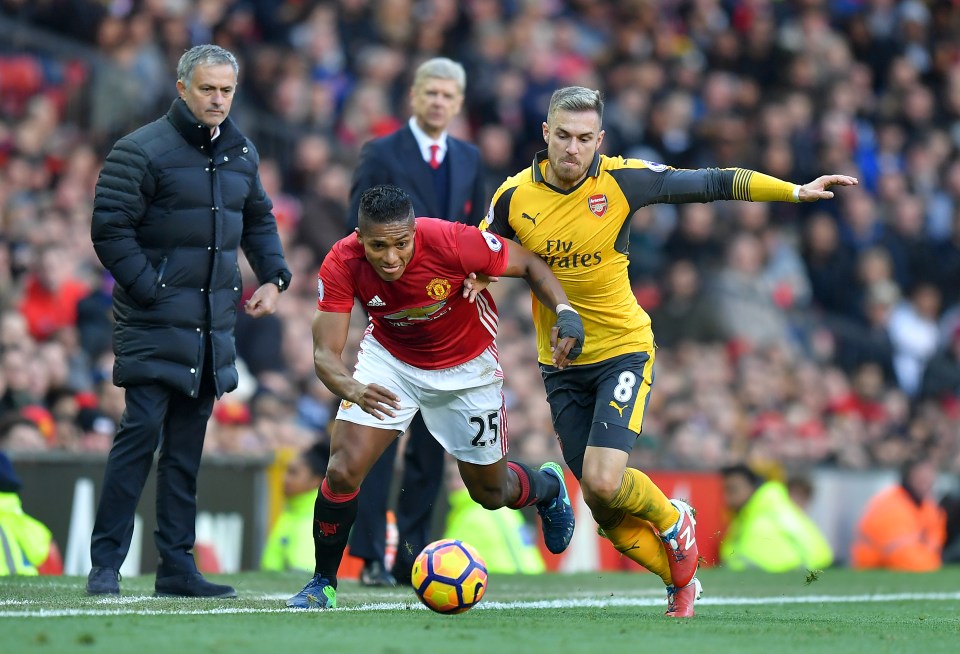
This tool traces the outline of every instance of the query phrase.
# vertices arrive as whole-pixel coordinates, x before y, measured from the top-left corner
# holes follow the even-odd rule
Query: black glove
[[[571,337],[575,339],[575,344],[567,355],[567,358],[571,361],[575,359],[582,353],[582,349],[585,337],[585,332],[581,317],[576,311],[568,309],[563,309],[557,315],[556,325],[558,329],[558,341],[564,338]]]

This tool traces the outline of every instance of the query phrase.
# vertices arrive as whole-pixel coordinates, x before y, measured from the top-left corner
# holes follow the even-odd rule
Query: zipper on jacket
[[[157,276],[157,284],[161,285],[167,266],[168,262],[168,257],[164,255],[161,259],[158,269]]]
[[[200,384],[203,373],[203,367],[206,359],[205,352],[205,348],[210,346],[205,341],[205,334],[203,330],[198,330],[199,334],[199,346],[198,351],[199,355],[194,368],[195,372],[194,374],[193,387],[190,393],[192,397],[197,397],[199,392]],[[212,352],[210,359],[211,365],[213,365]]]

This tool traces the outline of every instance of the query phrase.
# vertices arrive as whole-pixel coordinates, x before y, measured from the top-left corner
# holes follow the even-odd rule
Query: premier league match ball
[[[411,573],[411,581],[417,595],[424,605],[436,612],[444,614],[455,614],[465,612],[481,601],[486,589],[488,575],[484,561],[474,547],[460,540],[444,539],[428,544],[416,558]]]

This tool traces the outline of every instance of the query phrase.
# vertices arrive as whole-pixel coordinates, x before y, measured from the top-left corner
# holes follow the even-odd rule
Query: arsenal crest
[[[592,213],[594,213],[598,218],[602,218],[607,210],[608,204],[605,194],[598,194],[588,197],[588,206]]]

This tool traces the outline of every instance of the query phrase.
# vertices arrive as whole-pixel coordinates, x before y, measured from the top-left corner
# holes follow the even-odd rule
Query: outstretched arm
[[[331,392],[346,401],[356,403],[362,410],[382,420],[385,415],[394,416],[392,409],[399,409],[399,398],[387,389],[376,384],[362,384],[354,379],[342,360],[342,352],[347,340],[350,321],[350,313],[323,312],[318,310],[315,314],[312,324],[315,370],[318,377]]]
[[[727,168],[675,169],[667,167],[658,170],[642,167],[626,167],[611,172],[630,202],[631,213],[641,207],[658,203],[669,203],[710,202],[718,200],[738,200],[760,202],[810,202],[832,198],[834,193],[826,190],[833,186],[850,186],[858,184],[857,178],[844,175],[824,175],[805,185],[788,182],[760,172],[742,168]]]
[[[552,308],[559,317],[551,335],[551,345],[553,353],[553,365],[559,368],[564,368],[581,353],[584,340],[584,328],[579,314],[569,305],[569,301],[562,286],[547,264],[535,254],[513,241],[505,240],[508,250],[508,265],[501,275],[508,277],[523,277],[536,297],[544,306]]]

